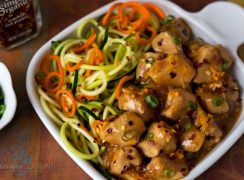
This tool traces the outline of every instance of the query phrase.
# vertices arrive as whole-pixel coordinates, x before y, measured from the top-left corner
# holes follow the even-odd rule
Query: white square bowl
[[[241,89],[244,89],[244,66],[241,60],[238,58],[237,49],[240,44],[244,42],[244,12],[242,8],[231,3],[225,2],[218,2],[210,4],[201,11],[197,13],[189,13],[171,2],[162,0],[150,0],[150,2],[155,3],[164,10],[167,14],[171,14],[177,17],[182,17],[189,23],[196,37],[201,37],[208,42],[215,44],[218,43],[222,44],[230,50],[235,60],[233,68],[233,73]],[[94,18],[106,13],[110,6],[117,2],[113,2],[96,10],[72,24],[47,42],[39,49],[33,57],[29,65],[26,78],[26,87],[29,98],[35,110],[42,121],[54,138],[69,156],[89,175],[95,180],[106,179],[86,161],[77,157],[68,150],[61,141],[59,130],[52,121],[46,114],[42,108],[39,99],[39,97],[36,91],[35,74],[39,68],[40,61],[47,53],[50,49],[51,41],[56,40],[61,40],[69,36],[72,36],[75,31],[78,27],[82,20],[89,18]],[[244,112],[242,111],[240,116],[233,127],[224,139],[210,152],[190,171],[189,175],[185,178],[190,180],[195,178],[201,174],[220,158],[238,139],[244,133]],[[142,0],[139,2],[145,2],[149,0]],[[243,100],[243,93],[241,93],[241,97]]]

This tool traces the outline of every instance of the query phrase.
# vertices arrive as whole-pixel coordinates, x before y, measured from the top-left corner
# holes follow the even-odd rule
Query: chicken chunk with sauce
[[[206,128],[205,134],[209,140],[210,141],[214,144],[217,144],[220,140],[223,135],[223,133],[221,129],[219,127],[214,120],[215,119],[210,119]]]
[[[233,62],[233,58],[226,48],[220,44],[217,44],[215,47],[216,51],[217,49],[218,55],[219,55],[222,62],[222,69],[223,71],[227,71],[231,66]]]
[[[146,168],[149,174],[149,179],[154,180],[162,180],[173,179],[171,180],[181,179],[186,176],[187,173],[188,175],[188,169],[186,163],[182,160],[180,160],[176,159],[172,160],[165,156],[159,156],[151,159],[151,161],[147,166]]]
[[[182,52],[182,50],[181,43],[175,43],[174,40],[174,36],[171,35],[171,33],[166,31],[167,32],[162,32],[155,37],[152,42],[152,47],[156,53],[163,54],[175,54],[181,52]]]
[[[213,114],[218,114],[227,113],[229,110],[229,106],[226,100],[226,96],[225,93],[220,93],[222,94],[216,93],[214,93],[208,90],[201,88],[200,87],[197,91],[197,93],[203,102],[205,107],[207,111]]]
[[[173,19],[172,21],[165,25],[160,29],[162,32],[167,31],[171,32],[174,36],[180,38],[180,40],[182,44],[186,44],[192,37],[192,33],[191,29],[187,23],[183,18],[176,18],[178,19]]]
[[[154,118],[155,109],[151,107],[149,107],[145,100],[145,97],[149,95],[153,95],[153,91],[147,88],[140,89],[135,86],[130,86],[130,87],[122,89],[122,92],[118,99],[118,107],[123,110],[127,110],[128,111],[133,112],[140,116],[143,120],[148,121]]]
[[[193,55],[194,56],[196,52],[196,50],[197,52],[199,48],[205,45],[207,45],[207,43],[201,38],[197,38],[193,39],[186,44],[185,46],[186,56],[191,59]]]
[[[191,110],[192,110],[190,106],[193,105],[193,107],[196,103],[196,97],[190,92],[188,90],[182,89],[178,88],[180,89],[173,89],[168,92],[168,96],[167,96],[165,108],[163,110],[162,115],[163,115],[173,120],[177,120],[185,115]]]
[[[139,60],[139,62],[137,66],[136,73],[136,78],[142,81],[148,81],[149,77],[147,75],[148,70],[149,70],[154,62],[158,60],[163,59],[163,56],[159,54],[150,52],[148,52],[144,54]]]
[[[227,89],[226,94],[226,99],[229,104],[231,103],[232,104],[236,101],[238,100],[239,96],[239,88],[237,84],[234,80],[230,75],[226,75],[224,78],[224,82],[223,86]]]
[[[129,146],[124,147],[120,148],[115,151],[111,160],[110,166],[110,170],[113,174],[120,175],[121,175],[122,172],[124,172],[132,167],[138,166],[141,165],[142,161],[141,155],[139,153],[136,148]]]
[[[170,55],[166,58],[162,60],[158,61],[156,61],[148,71],[148,76],[151,77],[154,82],[162,86],[184,87],[187,87],[197,72],[195,70],[188,59],[186,59],[184,55],[178,54],[173,54],[171,55]]]
[[[208,83],[220,80],[220,78],[224,76],[224,71],[227,71],[230,67],[233,61],[232,57],[230,55],[226,49],[221,45],[211,46],[213,45],[203,45],[191,54],[190,55],[192,58],[194,64],[197,69],[197,74],[194,80],[194,82],[199,84],[204,83]]]
[[[203,133],[208,137],[204,139],[210,139],[209,144],[213,145],[219,142],[223,134],[222,130],[220,129],[214,120],[212,115],[210,114],[208,114],[201,109],[202,108],[198,106],[196,110],[193,113],[193,117],[195,122],[195,126],[199,129],[200,129],[202,133]]]
[[[192,55],[192,59],[195,65],[198,66],[204,63],[210,64],[212,67],[218,71],[222,71],[222,62],[217,50],[216,49],[214,46],[210,45],[205,45],[201,47],[193,54]]]
[[[223,77],[224,73],[220,71],[218,71],[212,67],[213,66],[207,63],[204,63],[202,64],[197,68],[197,72],[196,76],[193,81],[198,84],[206,83],[210,83],[215,82],[219,80]]]
[[[177,147],[176,144],[176,138],[174,134],[174,130],[168,126],[165,122],[161,121],[160,122],[156,122],[152,123],[148,129],[147,133],[145,138],[140,141],[137,146],[146,157],[154,157],[158,156],[161,152],[168,154],[175,151]]]
[[[195,152],[199,151],[203,144],[205,138],[205,134],[200,131],[194,127],[191,127],[191,128],[187,130],[181,134],[181,145],[184,150],[190,152]]]
[[[103,121],[97,125],[96,130],[98,137],[104,141],[108,142],[112,144],[123,146],[127,146],[134,145],[138,142],[140,137],[142,134],[146,129],[144,122],[139,116],[134,113],[130,112],[124,112],[123,114],[113,120],[105,121]]]

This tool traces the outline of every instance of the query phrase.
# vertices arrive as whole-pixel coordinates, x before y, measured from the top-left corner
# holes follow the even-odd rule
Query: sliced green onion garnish
[[[154,108],[158,106],[159,104],[159,103],[156,97],[152,95],[147,95],[145,98],[145,100],[148,106]]]
[[[175,176],[176,172],[175,170],[168,169],[164,169],[163,171],[163,175],[168,178],[173,178],[171,177]]]
[[[215,106],[222,106],[220,105],[224,104],[225,100],[225,98],[221,96],[215,96],[212,100],[212,104]]]
[[[107,26],[105,30],[105,33],[104,38],[102,42],[99,47],[100,50],[102,50],[105,45],[106,44],[108,40],[109,30],[109,26]]]
[[[181,41],[180,37],[176,36],[174,36],[173,35],[172,40],[175,45],[180,45]]]
[[[190,159],[195,155],[191,152],[187,152],[185,155],[185,157],[188,159]]]
[[[82,112],[82,111],[86,113],[92,117],[97,120],[98,119],[100,119],[89,109],[83,106],[79,106],[78,111],[80,113],[80,110]],[[81,114],[83,114],[81,113]]]
[[[54,52],[56,48],[61,42],[62,41],[52,41],[51,44],[51,52]]]
[[[224,71],[228,70],[229,66],[229,61],[225,60],[224,61],[222,65],[222,70]]]
[[[152,132],[147,132],[146,136],[144,136],[148,139],[152,139],[154,137],[154,133]]]
[[[136,134],[136,131],[132,129],[131,130],[125,131],[122,137],[122,138],[124,141],[128,141],[133,138]]]
[[[184,123],[184,130],[186,131],[190,129],[191,129],[192,125],[191,122],[188,121]]]
[[[191,102],[193,101],[188,101],[188,108],[191,110],[197,109],[195,108],[197,107],[196,103]]]
[[[73,85],[72,90],[73,95],[77,94],[76,93],[77,86],[78,82],[78,70],[75,70],[74,77]]]
[[[172,15],[168,15],[167,18],[165,18],[162,22],[163,25],[170,24],[168,23],[175,22],[175,17]]]

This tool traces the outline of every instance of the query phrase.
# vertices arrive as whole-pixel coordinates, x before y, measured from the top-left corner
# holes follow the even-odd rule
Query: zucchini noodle
[[[84,41],[80,40],[73,40],[71,41],[70,41],[64,45],[60,53],[60,57],[62,66],[65,67],[64,60],[64,56],[68,49],[73,46],[77,44],[79,44]]]
[[[99,87],[99,88],[92,91],[89,91],[83,88],[80,89],[80,92],[86,95],[91,96],[95,96],[100,94],[106,89],[107,85],[107,81],[105,73],[103,71],[99,71],[94,78],[94,79],[100,76],[101,77],[103,82],[101,87]]]
[[[44,110],[47,114],[57,125],[62,126],[63,124],[63,123],[50,109],[47,103],[41,95],[40,98],[40,102],[42,106],[44,109]]]
[[[114,115],[118,114],[116,110],[112,107],[107,105],[104,110],[102,118],[104,120],[107,118],[109,113],[112,113],[110,114]]]
[[[75,125],[72,123],[66,122],[62,125],[60,133],[61,137],[66,147],[68,147],[70,151],[74,153],[77,156],[83,159],[93,159],[99,155],[99,148],[97,144],[92,142],[95,140],[85,131],[79,128]],[[92,146],[91,150],[93,151],[92,154],[84,153],[81,152],[74,147],[69,141],[66,134],[66,130],[68,126],[69,126],[76,130],[89,140],[90,143],[88,143]]]
[[[53,105],[58,108],[60,108],[60,105],[46,94],[41,88],[40,85],[37,89],[37,91],[41,97],[47,101],[49,103]]]
[[[61,75],[56,77],[50,78],[52,82],[38,84],[37,91],[40,98],[40,103],[47,115],[60,129],[60,136],[65,146],[78,157],[93,161],[95,164],[101,162],[100,154],[104,152],[105,147],[96,142],[97,134],[93,124],[95,120],[105,120],[110,116],[114,116],[118,114],[117,106],[114,92],[119,81],[124,75],[130,75],[138,63],[139,58],[143,52],[144,47],[140,47],[135,41],[135,34],[128,35],[114,28],[112,24],[108,26],[104,27],[95,19],[87,19],[82,22],[78,28],[75,35],[69,39],[58,40],[56,48],[54,46],[53,54],[59,58],[64,74],[63,80],[58,91],[65,92],[70,92],[71,96],[68,94],[59,94],[61,99],[57,99],[56,92],[45,92],[45,86],[50,84],[55,87],[58,81],[62,78]],[[48,69],[54,69],[56,75],[60,69],[56,61],[48,64]],[[75,107],[75,114],[68,116],[64,110],[74,110],[70,107]],[[152,17],[153,24],[157,25],[157,19]],[[128,46],[128,42],[132,44]]]

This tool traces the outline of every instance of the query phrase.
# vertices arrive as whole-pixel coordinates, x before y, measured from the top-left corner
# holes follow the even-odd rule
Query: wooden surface
[[[63,180],[76,179],[89,180],[89,176],[70,159],[58,145],[50,135],[34,111],[28,99],[25,87],[25,79],[27,67],[33,55],[40,46],[52,37],[70,24],[88,13],[111,1],[109,0],[91,0],[87,1],[83,0],[39,0],[43,18],[43,27],[40,35],[35,39],[16,49],[10,51],[0,50],[0,60],[6,64],[12,75],[14,87],[17,95],[18,103],[17,111],[13,120],[7,127],[0,132],[0,180],[19,179],[61,179]],[[229,179],[231,180],[244,179],[244,137],[242,137],[223,157],[201,176],[197,179]],[[175,2],[184,8],[191,11],[197,11],[214,0],[200,0],[196,1],[188,0],[175,0]]]

